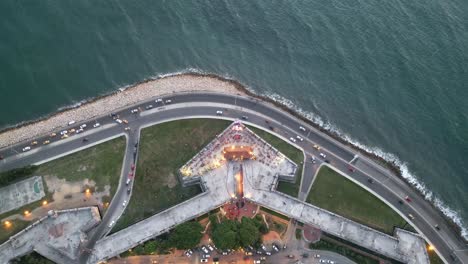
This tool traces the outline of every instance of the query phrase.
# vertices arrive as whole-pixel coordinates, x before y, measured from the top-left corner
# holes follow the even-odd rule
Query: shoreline
[[[461,223],[457,224],[455,219],[444,212],[444,205],[440,201],[430,200],[425,192],[418,187],[419,182],[403,176],[404,172],[402,166],[396,162],[388,160],[357,143],[353,143],[350,138],[346,138],[338,132],[325,128],[308,118],[303,114],[278,100],[257,94],[238,81],[211,73],[192,72],[169,74],[147,79],[141,82],[123,87],[116,90],[66,107],[62,107],[57,111],[37,119],[24,122],[8,127],[0,129],[0,148],[4,148],[41,135],[47,134],[67,126],[70,119],[79,122],[100,116],[107,115],[111,112],[149,99],[153,97],[185,92],[202,91],[221,92],[249,96],[271,104],[292,115],[343,144],[358,151],[391,171],[417,192],[423,198],[428,201],[435,210],[446,220],[464,242],[468,241],[463,234],[464,228]]]

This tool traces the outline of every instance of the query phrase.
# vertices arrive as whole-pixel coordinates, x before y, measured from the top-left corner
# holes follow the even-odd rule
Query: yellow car
[[[73,128],[69,130],[69,133],[71,133],[75,132],[75,129]]]
[[[313,147],[314,148],[317,150],[320,150],[321,149],[320,146],[316,145],[315,143]]]
[[[43,145],[46,145],[50,143],[50,142],[51,141],[47,140],[43,142]]]
[[[121,120],[124,122],[122,123],[128,124],[128,121],[125,119]]]
[[[67,136],[69,135],[65,134],[63,135],[62,135],[61,139],[64,139],[69,137]]]
[[[52,133],[51,132],[50,137],[55,137],[56,135],[56,133]]]
[[[38,142],[36,141],[34,141],[30,144],[33,146],[38,144]]]

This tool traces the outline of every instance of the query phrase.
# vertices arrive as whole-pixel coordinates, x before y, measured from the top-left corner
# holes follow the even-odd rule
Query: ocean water
[[[390,1],[361,0],[260,1],[18,1],[0,1],[0,128],[46,115],[58,109],[151,77],[195,70],[201,72],[214,73],[238,80],[259,94],[267,95],[293,107],[323,126],[341,135],[350,141],[400,165],[404,175],[460,225],[466,228],[468,223],[468,2],[464,0]]]

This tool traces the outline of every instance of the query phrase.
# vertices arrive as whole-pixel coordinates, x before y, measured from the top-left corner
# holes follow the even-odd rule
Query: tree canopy
[[[203,235],[201,232],[203,231],[203,227],[197,222],[186,222],[176,226],[174,230],[170,233],[169,237],[170,245],[179,249],[189,249],[197,246],[201,239]]]

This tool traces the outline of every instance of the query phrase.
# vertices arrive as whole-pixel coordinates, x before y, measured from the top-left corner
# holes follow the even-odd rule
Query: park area
[[[297,164],[296,179],[294,183],[290,182],[283,181],[279,181],[277,191],[284,193],[297,198],[299,194],[299,190],[302,178],[302,174],[304,157],[303,152],[293,146],[288,142],[266,131],[253,127],[248,126],[252,131],[269,143],[278,150],[290,159]]]
[[[0,215],[1,222],[0,243],[2,243],[15,234],[36,220],[46,215],[48,211],[52,209],[59,210],[85,206],[101,206],[101,209],[105,209],[106,205],[111,199],[118,185],[125,147],[125,138],[120,137],[89,148],[37,166],[31,166],[0,173],[0,188],[10,185],[34,176],[41,176],[43,183],[43,188],[45,195],[42,199],[4,213]]]
[[[140,146],[134,185],[130,201],[123,215],[117,222],[113,230],[115,232],[178,204],[195,196],[201,192],[201,188],[197,185],[186,187],[182,187],[177,175],[179,169],[228,126],[231,122],[223,120],[203,119],[191,119],[189,120],[181,120],[169,122],[146,128],[141,131]]]
[[[412,230],[412,227],[397,213],[382,201],[366,190],[327,166],[322,166],[319,171],[314,181],[310,192],[307,198],[307,202],[335,213],[388,234],[393,234],[394,227]]]

